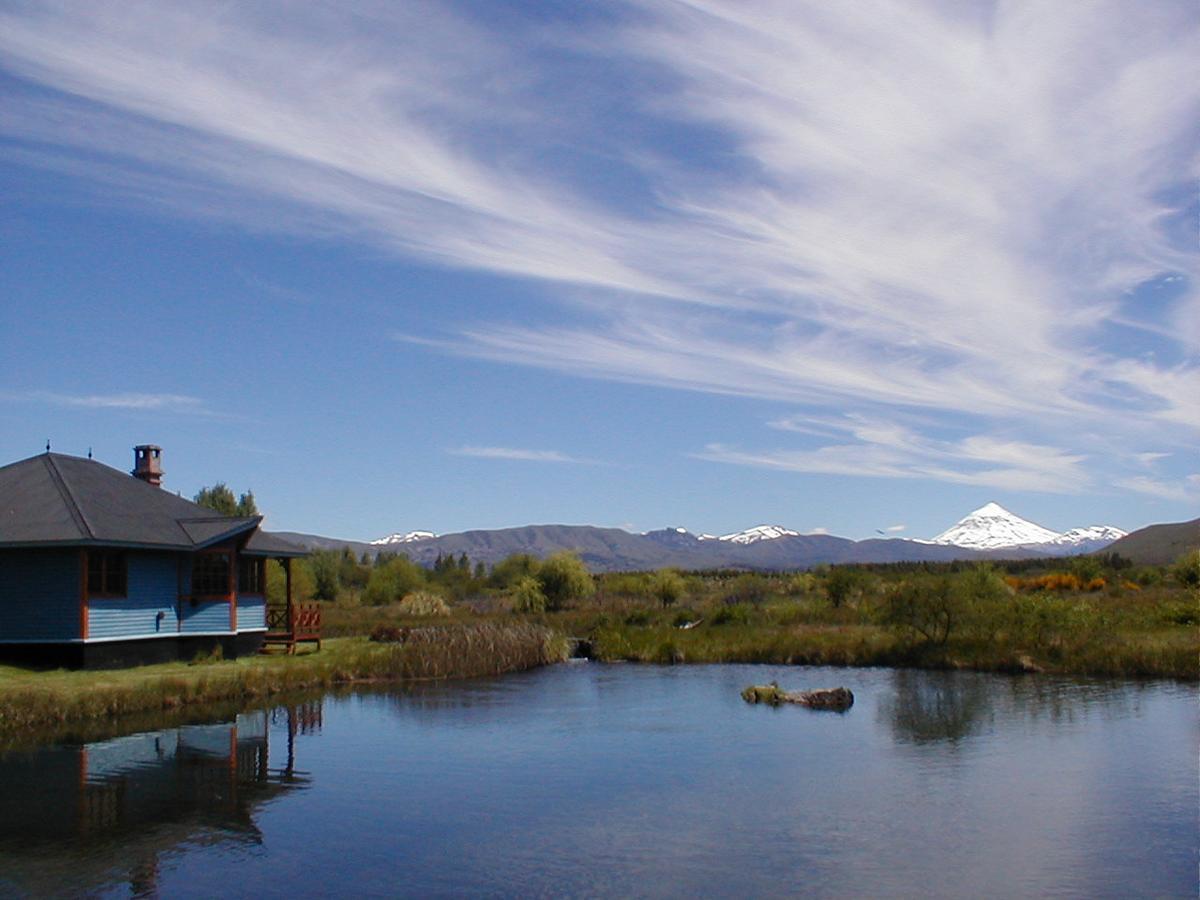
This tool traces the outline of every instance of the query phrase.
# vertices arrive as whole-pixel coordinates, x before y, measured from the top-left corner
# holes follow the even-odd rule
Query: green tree
[[[236,500],[231,489],[223,482],[219,482],[211,487],[204,486],[193,498],[194,502],[200,505],[213,510],[223,515],[247,517],[259,515],[254,496],[252,492],[248,491],[242,494]]]
[[[1200,586],[1200,550],[1192,550],[1180,557],[1172,567],[1171,572],[1173,578],[1180,584],[1187,587],[1195,587]]]
[[[223,515],[232,516],[237,515],[237,502],[232,491],[223,482],[219,482],[211,487],[202,487],[193,499],[197,504],[213,510]]]
[[[542,590],[541,584],[537,578],[531,575],[526,575],[519,578],[508,591],[513,603],[514,611],[525,613],[541,613],[545,611],[547,603],[546,597]]]
[[[406,595],[422,587],[426,581],[423,570],[405,556],[397,556],[380,566],[376,566],[371,572],[364,593],[364,599],[368,604],[381,605],[399,601]]]
[[[526,576],[536,576],[540,567],[540,561],[531,555],[518,553],[509,556],[494,566],[488,580],[489,586],[501,589],[506,589],[514,585],[522,578]]]
[[[594,580],[583,563],[574,553],[564,551],[552,555],[541,564],[537,577],[546,600],[546,608],[552,611],[564,608],[569,602],[591,596],[595,590]]]
[[[661,569],[654,573],[649,582],[649,593],[665,608],[674,605],[682,596],[685,590],[685,582],[677,571],[670,569]]]
[[[924,576],[911,578],[892,590],[885,601],[884,612],[884,623],[899,629],[910,631],[930,643],[945,644],[959,623],[962,612],[961,600],[955,596],[950,576]]]
[[[336,599],[341,585],[339,575],[340,555],[337,551],[329,550],[314,550],[309,554],[307,561],[315,582],[314,596],[318,599],[331,601]]]
[[[856,593],[861,590],[863,581],[861,573],[856,570],[842,566],[835,566],[829,572],[825,580],[825,590],[830,603],[835,608],[840,608]]]

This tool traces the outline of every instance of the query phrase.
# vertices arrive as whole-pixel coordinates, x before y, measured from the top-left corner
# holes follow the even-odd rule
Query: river
[[[937,672],[756,666],[646,666],[573,663],[502,678],[335,695],[203,722],[79,744],[59,744],[0,754],[0,896],[667,896],[1196,897],[1199,840],[1197,750],[1200,727],[1196,685]],[[774,679],[786,688],[849,686],[857,701],[846,713],[746,705],[740,688]]]

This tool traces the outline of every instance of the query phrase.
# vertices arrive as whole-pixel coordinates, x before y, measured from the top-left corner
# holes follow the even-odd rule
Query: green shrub
[[[751,616],[751,607],[743,603],[734,603],[721,606],[709,619],[709,624],[719,626],[728,624],[743,625],[749,624]]]
[[[400,556],[372,569],[364,593],[364,601],[373,605],[382,605],[400,601],[405,596],[420,588],[424,583],[425,577],[422,569],[406,557]]]
[[[1171,569],[1171,573],[1176,582],[1186,587],[1193,588],[1200,586],[1200,550],[1190,551],[1178,559]]]
[[[683,596],[685,589],[685,584],[683,579],[677,571],[669,569],[662,569],[654,573],[650,579],[648,588],[651,596],[659,602],[664,609],[673,605]]]
[[[964,617],[965,609],[961,598],[955,595],[951,578],[946,576],[912,578],[894,588],[885,599],[883,618],[886,624],[903,631],[908,631],[930,643],[944,645]]]
[[[551,556],[542,563],[537,574],[547,611],[561,610],[569,603],[592,595],[595,590],[594,580],[580,559],[574,553],[560,552]]]
[[[547,606],[547,599],[544,593],[539,579],[532,575],[524,575],[509,589],[509,595],[512,601],[514,611],[520,613],[545,613]]]

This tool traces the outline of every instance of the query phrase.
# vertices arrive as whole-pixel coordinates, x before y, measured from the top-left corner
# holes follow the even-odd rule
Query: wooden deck
[[[276,648],[281,648],[289,655],[295,655],[297,643],[315,643],[320,651],[321,643],[321,607],[317,602],[279,607],[268,607],[267,612],[267,629],[263,644],[263,652],[267,653]]]

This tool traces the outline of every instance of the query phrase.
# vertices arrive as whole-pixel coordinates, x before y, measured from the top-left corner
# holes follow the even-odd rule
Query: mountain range
[[[426,531],[399,532],[371,542],[353,542],[296,533],[283,533],[279,535],[313,549],[349,547],[355,554],[399,551],[422,565],[432,565],[438,556],[466,554],[472,561],[493,564],[517,552],[543,557],[562,550],[575,551],[593,571],[623,571],[676,567],[685,569],[742,568],[766,570],[799,569],[825,563],[874,563],[1073,555],[1102,549],[1126,534],[1112,526],[1091,526],[1057,533],[1013,514],[997,504],[989,502],[931,540],[879,539],[856,541],[825,534],[805,534],[778,525],[763,525],[721,536],[697,535],[678,527],[636,534],[619,529],[588,526],[540,525],[439,535]]]

